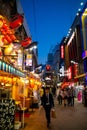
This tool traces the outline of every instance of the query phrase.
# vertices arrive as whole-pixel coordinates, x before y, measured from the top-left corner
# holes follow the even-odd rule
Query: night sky
[[[67,35],[68,32],[70,27],[72,24],[77,12],[78,12],[78,9],[83,7],[85,5],[81,6],[80,3],[82,2],[86,3],[86,0],[21,0],[22,5],[24,12],[24,14],[26,18],[31,34],[32,38],[33,41],[37,41],[38,43],[38,62],[39,64],[43,63],[42,64],[46,63],[47,59],[47,54],[52,51],[52,49],[56,44],[61,42],[62,38]]]

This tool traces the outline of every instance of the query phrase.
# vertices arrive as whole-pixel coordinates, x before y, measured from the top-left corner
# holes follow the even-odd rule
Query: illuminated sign
[[[64,76],[64,66],[62,66],[59,71],[60,71],[60,76]]]
[[[64,46],[62,44],[61,49],[61,58],[64,58]]]
[[[87,48],[87,10],[86,8],[82,14],[81,19],[82,25],[82,29],[83,41],[83,47],[85,51]]]
[[[50,65],[46,65],[46,70],[49,71],[51,70],[51,66]]]
[[[19,53],[18,53],[18,67],[19,65],[21,68],[23,60],[23,54]]]
[[[67,75],[69,80],[70,79],[72,78],[72,67],[71,65],[68,69]]]
[[[82,53],[82,57],[83,59],[87,57],[87,50]]]
[[[26,65],[27,66],[32,66],[32,54],[27,54]]]

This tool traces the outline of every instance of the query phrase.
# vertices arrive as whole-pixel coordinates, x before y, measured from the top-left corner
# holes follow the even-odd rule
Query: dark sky
[[[29,26],[30,31],[32,36],[32,40],[38,42],[38,60],[39,64],[44,63],[47,61],[47,55],[57,43],[60,43],[63,37],[67,35],[69,29],[72,24],[77,12],[78,12],[78,9],[83,7],[85,5],[81,6],[80,3],[82,2],[86,3],[86,0],[21,0],[22,4],[22,5],[27,22]]]

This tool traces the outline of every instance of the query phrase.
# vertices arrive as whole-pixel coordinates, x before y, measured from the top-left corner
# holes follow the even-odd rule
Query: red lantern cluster
[[[13,32],[6,23],[6,21],[2,18],[0,18],[0,21],[2,26],[0,26],[0,31],[2,36],[3,34],[3,38],[2,41],[7,44],[12,43],[15,39],[16,41],[16,38],[14,34],[13,33]]]
[[[23,22],[23,16],[18,14],[15,16],[14,16],[10,23],[10,28],[13,29],[17,28],[21,26]]]
[[[31,45],[32,39],[29,37],[25,39],[21,42],[22,47],[23,46],[24,47],[29,45],[30,43]]]

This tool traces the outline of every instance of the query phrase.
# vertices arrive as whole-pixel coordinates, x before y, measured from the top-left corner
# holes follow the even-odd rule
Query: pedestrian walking
[[[57,95],[57,99],[59,104],[61,105],[62,103],[62,95],[63,93],[61,88],[59,88],[59,93]]]
[[[74,106],[74,102],[75,94],[75,90],[73,86],[71,86],[71,106]]]
[[[62,98],[63,96],[64,106],[68,105],[67,104],[67,90],[65,88],[63,91]]]
[[[44,108],[47,121],[47,127],[49,127],[49,125],[51,122],[51,115],[50,117],[51,113],[51,110],[54,106],[54,101],[53,96],[50,91],[50,88],[48,87],[46,87],[43,95],[41,99],[41,104],[43,107]]]
[[[68,86],[67,91],[67,104],[68,106],[71,105],[71,90]]]

